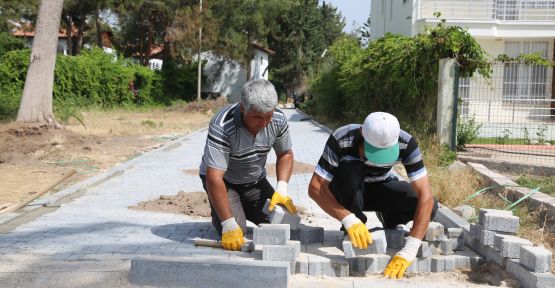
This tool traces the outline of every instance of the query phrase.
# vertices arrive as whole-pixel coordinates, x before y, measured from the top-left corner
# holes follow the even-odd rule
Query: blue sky
[[[345,18],[346,25],[344,29],[345,32],[351,32],[353,29],[353,21],[357,22],[360,27],[367,19],[370,14],[370,4],[371,0],[325,0],[326,3],[330,3],[339,9]]]

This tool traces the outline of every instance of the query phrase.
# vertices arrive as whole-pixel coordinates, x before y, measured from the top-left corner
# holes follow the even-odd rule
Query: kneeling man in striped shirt
[[[282,204],[291,214],[296,214],[297,210],[287,192],[288,182],[292,173],[293,160],[292,145],[286,116],[277,107],[277,94],[273,85],[267,80],[259,79],[247,82],[243,87],[241,94],[241,102],[225,106],[211,119],[201,164],[199,170],[203,186],[209,197],[211,208],[212,223],[222,237],[222,246],[228,250],[239,250],[244,241],[243,235],[246,231],[246,219],[256,224],[269,222],[268,216],[262,211],[267,199],[271,199],[268,210],[272,211],[276,204]],[[278,182],[275,190],[267,180],[265,166],[268,154],[273,147],[277,157],[276,172]]]
[[[363,249],[372,243],[372,237],[365,225],[367,218],[362,211],[375,211],[384,228],[394,228],[399,224],[405,224],[413,219],[413,225],[403,249],[393,257],[384,271],[384,275],[393,279],[401,278],[414,259],[428,228],[429,223],[436,213],[438,206],[437,201],[433,198],[426,170],[423,163],[421,153],[415,139],[408,133],[402,130],[396,117],[388,113],[376,112],[368,115],[363,124],[351,124],[339,128],[330,135],[309,185],[309,195],[319,206],[331,216],[341,221],[354,246]],[[395,163],[403,163],[411,182],[399,181],[391,169]]]

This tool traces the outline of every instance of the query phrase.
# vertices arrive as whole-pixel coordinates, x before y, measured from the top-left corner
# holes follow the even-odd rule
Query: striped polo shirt
[[[341,161],[348,160],[358,160],[365,161],[365,183],[378,182],[386,180],[391,174],[393,165],[401,162],[404,166],[411,182],[428,174],[424,166],[420,150],[416,141],[410,134],[403,130],[400,130],[399,141],[400,154],[396,162],[389,164],[382,165],[371,163],[360,157],[358,147],[364,141],[361,132],[361,124],[350,124],[336,129],[330,136],[327,141],[322,155],[314,172],[328,181],[332,180]]]
[[[266,176],[265,166],[268,152],[273,148],[278,155],[290,150],[292,145],[286,115],[276,107],[271,122],[254,136],[248,130],[243,121],[240,109],[240,103],[224,106],[211,120],[201,163],[199,169],[201,175],[206,175],[207,167],[225,171],[224,180],[233,184],[245,184],[258,182]]]

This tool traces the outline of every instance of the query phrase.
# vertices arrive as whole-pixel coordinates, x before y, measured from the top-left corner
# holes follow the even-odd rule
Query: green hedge
[[[333,64],[318,77],[312,81],[310,89],[316,103],[306,105],[314,110],[309,112],[333,117],[341,122],[362,122],[367,114],[373,111],[386,111],[397,116],[405,129],[429,132],[434,131],[437,100],[438,74],[438,66],[440,58],[455,58],[459,64],[462,76],[471,76],[476,71],[488,78],[491,72],[491,66],[486,58],[486,54],[473,38],[463,28],[455,26],[448,27],[441,23],[436,27],[428,29],[425,33],[410,37],[388,34],[370,43],[366,49],[360,47],[357,40],[352,38],[345,38],[338,41],[329,49]]]
[[[117,106],[136,105],[148,105],[159,103],[163,96],[160,87],[160,75],[156,72],[125,59],[118,59],[113,55],[105,53],[99,49],[94,49],[90,51],[84,51],[80,56],[66,56],[58,55],[56,64],[53,96],[55,114],[63,120],[71,115],[75,109],[93,106],[108,108]],[[30,53],[29,49],[7,52],[0,60],[0,118],[7,119],[15,117],[17,113],[25,79]],[[133,79],[136,94],[130,88],[130,83]]]

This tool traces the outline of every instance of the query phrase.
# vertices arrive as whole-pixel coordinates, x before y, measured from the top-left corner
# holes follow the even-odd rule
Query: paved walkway
[[[146,212],[128,209],[142,201],[154,199],[162,194],[169,195],[182,191],[189,192],[203,191],[200,178],[184,171],[198,168],[205,141],[206,128],[183,137],[158,149],[120,165],[108,171],[34,203],[47,204],[45,208],[34,209],[30,214],[35,216],[18,224],[14,229],[8,229],[11,224],[0,225],[0,271],[0,287],[98,287],[102,281],[102,287],[129,287],[125,272],[129,266],[129,260],[139,256],[172,256],[176,257],[199,255],[203,257],[244,257],[242,253],[225,251],[221,249],[201,248],[193,247],[191,239],[198,237],[215,239],[216,235],[207,218],[191,217],[177,214]],[[284,110],[288,116],[293,140],[295,160],[314,165],[319,158],[329,133],[327,128],[316,125],[294,110]],[[338,221],[329,218],[308,197],[306,189],[312,173],[293,175],[290,184],[290,194],[297,204],[306,208],[312,215],[309,220],[328,229],[336,230],[340,227]],[[296,288],[306,281],[308,286],[323,280],[300,277]],[[365,278],[352,280],[337,280],[351,287]],[[398,281],[390,287],[406,287],[408,282]],[[275,155],[271,155],[268,163],[275,163]],[[276,182],[275,178],[269,179],[272,184]],[[428,282],[426,287],[436,287]]]

